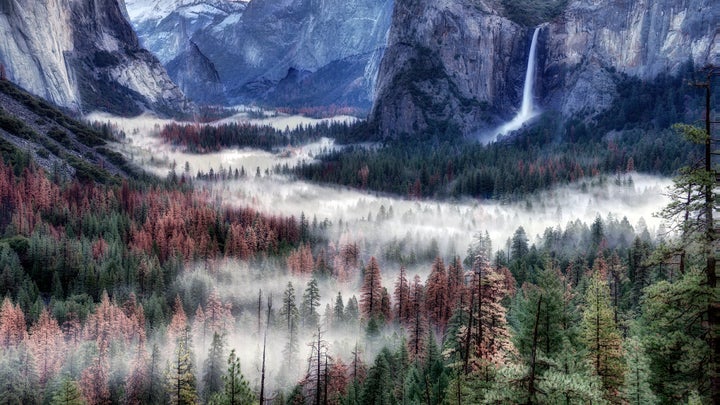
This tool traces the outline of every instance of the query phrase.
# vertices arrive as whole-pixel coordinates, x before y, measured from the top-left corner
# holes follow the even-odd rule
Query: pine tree
[[[359,306],[357,298],[353,294],[353,296],[349,298],[347,303],[345,307],[345,317],[346,323],[350,326],[354,326],[358,323],[360,315]]]
[[[376,259],[372,256],[369,263],[365,270],[365,274],[363,283],[361,287],[360,304],[360,308],[365,319],[381,316],[382,294],[382,287],[380,269]]]
[[[413,317],[408,328],[408,349],[411,359],[416,359],[422,355],[424,348],[425,340],[428,331],[427,324],[423,309],[424,297],[424,288],[420,279],[419,275],[415,275],[411,293],[411,312]]]
[[[320,295],[317,280],[313,277],[308,283],[303,296],[300,313],[303,326],[309,330],[316,328],[319,324],[320,316],[317,309],[320,305]]]
[[[651,373],[651,385],[662,402],[671,402],[681,398],[685,399],[691,392],[708,393],[710,389],[708,362],[710,348],[707,343],[707,327],[703,316],[707,310],[708,300],[717,300],[717,292],[713,292],[704,282],[705,276],[698,269],[691,269],[673,282],[665,281],[657,282],[646,289],[642,309],[642,319],[644,327],[643,344],[647,351]],[[704,402],[711,402],[708,397],[703,397]]]
[[[483,255],[478,255],[473,266],[474,276],[471,289],[472,316],[470,320],[474,327],[474,331],[468,324],[468,329],[473,334],[474,348],[474,356],[478,367],[483,368],[491,363],[498,365],[504,362],[507,354],[513,350],[506,318],[506,310],[502,303],[506,296],[505,277],[490,266],[489,260]]]
[[[613,403],[622,403],[622,396],[620,390],[623,384],[625,370],[622,347],[622,343],[619,331],[614,319],[614,314],[611,306],[609,286],[606,280],[607,274],[606,265],[603,258],[598,256],[593,267],[593,275],[585,294],[585,310],[583,316],[583,334],[584,342],[588,350],[588,357],[592,364],[595,372],[601,379],[606,399]]]
[[[231,305],[222,303],[216,288],[213,288],[208,296],[204,311],[204,320],[207,325],[206,330],[211,333],[222,335],[226,334],[230,328],[232,328],[234,321],[231,311],[232,309]]]
[[[667,336],[669,341],[683,341],[681,356],[689,373],[684,370],[679,375],[667,376],[672,383],[662,388],[669,390],[676,382],[681,384],[685,395],[688,386],[701,386],[708,389],[691,389],[700,395],[704,392],[709,392],[709,402],[720,403],[720,308],[717,289],[717,221],[713,217],[716,207],[717,172],[712,159],[712,145],[710,115],[710,73],[708,73],[708,81],[705,85],[708,111],[705,129],[683,124],[676,124],[673,128],[691,142],[705,145],[705,158],[702,164],[681,168],[670,190],[671,201],[659,215],[668,222],[671,230],[681,235],[672,245],[669,253],[680,255],[680,271],[683,279],[677,281],[680,300],[675,297],[669,298],[653,294],[653,298],[647,300],[654,309],[662,306],[662,301],[673,301],[674,307],[665,308],[667,312],[675,313],[675,307],[685,308],[677,320],[672,323],[677,327],[672,335]],[[683,274],[687,266],[692,273],[702,269],[705,280],[699,280],[696,275]],[[657,292],[671,290],[677,287],[659,284]],[[686,264],[684,259],[689,252],[698,262]],[[653,346],[664,346],[657,341],[647,346],[652,357]],[[702,334],[706,347],[700,346],[698,338]],[[650,320],[655,328],[659,326],[657,321]],[[702,364],[700,373],[697,366],[700,358]],[[662,358],[651,363],[663,363]],[[705,319],[699,326],[697,319]],[[668,370],[663,370],[658,374],[666,374]],[[694,374],[695,381],[688,380]],[[693,343],[690,350],[688,341]],[[664,358],[674,357],[675,353]],[[662,314],[660,318],[667,319]],[[698,294],[702,297],[699,301]]]
[[[392,310],[392,303],[389,292],[388,292],[387,288],[383,287],[381,294],[381,301],[380,312],[382,320],[386,323],[391,322],[393,317]]]
[[[374,364],[368,371],[367,377],[363,385],[362,392],[360,398],[360,404],[390,405],[392,402],[392,391],[393,393],[391,364],[394,360],[391,352],[387,348],[383,348],[376,358]]]
[[[650,371],[647,358],[643,346],[637,338],[630,338],[625,341],[627,365],[625,377],[624,396],[629,404],[636,405],[656,403],[657,399],[650,386]]]
[[[83,398],[77,382],[73,381],[68,377],[64,377],[59,387],[52,398],[51,405],[85,405],[86,403]]]
[[[347,365],[338,357],[332,359],[332,363],[330,365],[328,373],[329,373],[328,392],[327,400],[328,404],[339,405],[342,398],[346,395],[349,383],[349,370]]]
[[[341,292],[338,292],[333,309],[333,318],[332,327],[339,329],[345,324],[345,308],[344,303]]]
[[[299,312],[296,303],[295,291],[291,282],[288,282],[287,287],[284,292],[282,306],[279,313],[283,328],[288,332],[292,332],[293,328],[297,328],[299,317]]]
[[[235,353],[235,349],[232,349],[227,361],[228,366],[227,371],[223,377],[224,386],[223,391],[217,394],[212,399],[210,403],[220,405],[237,405],[254,404],[256,400],[255,394],[251,390],[247,381],[241,371],[240,360]]]
[[[43,309],[37,323],[30,328],[30,336],[28,342],[28,346],[35,361],[35,367],[41,383],[43,385],[59,371],[63,363],[65,354],[65,343],[62,331],[56,320],[52,318],[47,309]]]
[[[204,364],[204,370],[202,379],[203,397],[206,402],[215,394],[221,390],[223,385],[222,377],[223,377],[223,365],[225,357],[224,352],[224,344],[223,339],[216,331],[213,335],[213,339],[209,351],[208,356]]]
[[[37,403],[41,403],[41,389],[35,369],[32,364],[34,359],[27,349],[25,344],[22,342],[17,346],[0,350],[0,403],[5,404],[16,404]]]
[[[538,275],[538,286],[528,284],[524,285],[513,306],[513,316],[516,320],[517,330],[513,339],[516,347],[523,358],[528,359],[531,353],[533,336],[536,335],[536,347],[546,357],[554,357],[562,347],[564,337],[572,339],[573,331],[568,329],[571,323],[570,315],[564,289],[564,277],[556,267],[549,263]],[[537,304],[542,296],[542,304],[537,313]]]
[[[449,320],[458,305],[460,305],[460,301],[465,292],[464,290],[465,284],[464,275],[464,271],[460,257],[456,256],[448,267],[447,282],[447,303],[448,301],[446,318]]]
[[[135,356],[131,363],[130,368],[125,380],[125,393],[124,397],[125,403],[133,405],[145,403],[149,401],[149,382],[151,376],[149,375],[147,353],[145,349],[144,342],[140,342]]]
[[[174,342],[183,335],[188,325],[187,321],[187,317],[184,310],[182,302],[178,294],[174,302],[173,310],[173,314],[169,327],[168,325],[167,336],[169,341]]]
[[[167,390],[165,390],[165,379],[162,373],[160,361],[161,361],[161,356],[159,348],[156,343],[154,344],[152,350],[149,361],[148,372],[148,379],[147,383],[148,387],[146,398],[143,402],[148,403],[167,403]]]
[[[17,345],[22,341],[27,338],[25,315],[19,305],[14,305],[10,299],[7,296],[3,301],[2,305],[0,308],[0,347],[6,348]]]
[[[443,261],[438,257],[436,257],[426,283],[425,310],[427,314],[427,318],[434,327],[436,332],[441,335],[443,334],[448,320],[447,315],[448,300],[447,283],[447,275]]]
[[[82,372],[80,384],[84,399],[90,404],[96,405],[103,405],[111,403],[111,396],[109,384],[109,377],[110,371],[108,354],[105,350],[101,349],[99,354],[93,360],[89,367]]]
[[[174,355],[167,371],[168,390],[171,399],[171,403],[179,405],[194,404],[198,398],[197,393],[195,371],[193,356],[191,346],[190,330],[187,326],[185,330],[176,340]]]
[[[395,320],[402,326],[408,326],[412,317],[410,298],[410,287],[407,279],[405,266],[401,266],[395,285],[394,293],[395,309]]]

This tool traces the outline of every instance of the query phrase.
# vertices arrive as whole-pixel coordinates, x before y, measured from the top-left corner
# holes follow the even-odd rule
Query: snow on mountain
[[[174,12],[181,12],[185,18],[191,18],[203,15],[209,16],[220,15],[225,15],[235,12],[242,11],[250,0],[126,0],[125,2],[129,16],[133,24],[140,24],[147,21],[153,21],[158,22],[167,17]]]
[[[225,94],[214,102],[229,101],[235,103],[258,102],[274,105],[293,106],[346,105],[368,110],[371,105],[379,63],[385,47],[393,8],[393,0],[254,0],[250,1],[206,0],[126,0],[130,19],[144,45],[153,52],[168,69],[172,77],[192,100],[207,100],[207,94],[200,82],[216,76],[221,82],[213,84],[213,88],[222,88]],[[204,78],[197,83],[192,82],[193,77]],[[203,71],[186,70],[199,68]]]

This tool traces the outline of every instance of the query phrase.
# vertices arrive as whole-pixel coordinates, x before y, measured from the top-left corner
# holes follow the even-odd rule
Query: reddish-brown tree
[[[329,367],[329,376],[327,400],[329,405],[338,405],[342,403],[342,399],[346,394],[349,381],[349,370],[347,365],[339,358],[333,358],[332,362]]]
[[[38,320],[30,329],[28,343],[28,347],[34,360],[34,366],[40,382],[43,385],[59,371],[62,366],[65,356],[65,342],[63,334],[58,323],[49,313],[47,309],[43,309]]]
[[[7,348],[18,344],[27,338],[26,323],[24,314],[22,310],[19,306],[15,306],[7,296],[3,301],[2,305],[0,308],[0,347]]]
[[[412,318],[408,332],[408,351],[411,359],[416,359],[420,357],[424,354],[425,345],[424,345],[427,334],[427,321],[423,310],[424,304],[424,288],[419,275],[415,275],[411,291],[411,308]]]
[[[109,363],[106,350],[102,349],[97,357],[95,357],[90,366],[82,372],[81,376],[80,385],[83,396],[88,404],[95,405],[103,405],[111,403],[109,384]]]
[[[447,324],[447,299],[448,295],[447,290],[447,276],[444,264],[441,258],[436,257],[426,283],[426,288],[424,304],[426,313],[429,320],[438,334],[442,335]]]
[[[218,295],[217,289],[213,288],[207,300],[204,312],[206,325],[210,335],[217,333],[222,336],[230,330],[234,323],[234,319],[231,312],[232,307],[230,303],[223,304]]]
[[[144,396],[149,375],[148,364],[148,354],[144,344],[145,343],[141,343],[130,365],[130,369],[125,380],[125,403],[132,405],[138,405],[144,403],[146,399]]]
[[[184,311],[182,302],[178,294],[174,302],[173,311],[173,315],[170,323],[167,329],[167,334],[168,342],[175,342],[178,337],[183,335],[188,325],[187,322],[187,317]]]
[[[287,258],[287,264],[292,274],[299,275],[304,275],[311,274],[314,268],[314,260],[310,246],[302,244],[298,248],[292,251]]]
[[[406,270],[404,266],[401,266],[395,285],[394,295],[395,307],[395,318],[401,326],[405,326],[409,325],[412,318],[410,294],[410,287],[406,275]]]
[[[365,270],[364,280],[361,289],[360,310],[365,319],[369,319],[381,315],[382,299],[382,289],[380,268],[375,257],[371,257],[370,261]]]
[[[95,311],[88,316],[84,326],[84,334],[86,339],[96,341],[98,347],[101,351],[109,347],[111,341],[118,340],[127,344],[138,334],[137,327],[137,322],[128,318],[121,308],[114,303],[110,301],[107,292],[103,292],[100,304],[96,307]]]

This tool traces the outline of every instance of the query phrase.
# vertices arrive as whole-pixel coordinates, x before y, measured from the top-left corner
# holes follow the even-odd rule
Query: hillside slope
[[[49,172],[63,178],[75,177],[79,179],[100,182],[114,182],[131,174],[133,170],[122,156],[108,149],[105,144],[110,140],[109,129],[100,130],[92,128],[70,117],[49,103],[33,96],[7,81],[0,80],[0,156],[7,163],[12,163],[19,167],[25,166],[31,160]]]

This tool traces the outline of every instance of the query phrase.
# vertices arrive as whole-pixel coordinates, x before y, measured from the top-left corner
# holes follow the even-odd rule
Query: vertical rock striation
[[[720,64],[720,3],[712,0],[687,0],[683,1],[661,0],[654,1],[648,0],[631,1],[621,0],[602,1],[592,0],[577,0],[570,3],[562,18],[550,24],[546,38],[543,80],[546,93],[545,103],[560,110],[566,115],[582,112],[592,114],[605,110],[613,100],[615,90],[614,73],[618,72],[637,77],[643,80],[651,80],[660,73],[675,74],[685,63],[692,62],[697,69],[709,63]]]
[[[183,95],[154,56],[142,48],[124,13],[124,5],[117,0],[38,0],[32,1],[8,0],[0,3],[0,62],[6,66],[9,79],[30,91],[59,105],[81,111],[100,109],[116,113],[132,114],[148,109],[171,112],[182,108]]]
[[[209,73],[191,70],[202,66],[181,65],[178,59],[189,56],[184,50],[189,40],[196,45],[196,49],[213,65],[230,102],[250,102],[255,101],[284,105],[350,105],[369,109],[372,103],[379,58],[385,45],[393,4],[392,0],[255,0],[248,2],[224,0],[128,0],[129,14],[145,45],[159,56],[161,61],[167,65],[171,60],[186,70],[171,68],[172,78],[200,76],[205,78]],[[200,95],[188,87],[188,96],[196,100]],[[303,72],[302,80],[298,80],[297,72]]]
[[[407,134],[458,132],[468,136],[477,135],[514,116],[520,103],[522,85],[532,29],[520,26],[504,17],[505,13],[499,1],[441,0],[397,0],[389,40],[377,81],[376,96],[370,120],[383,136],[396,137]],[[712,0],[685,0],[680,2],[669,0],[574,0],[560,16],[543,24],[538,44],[538,68],[535,82],[541,108],[558,110],[567,116],[574,114],[592,115],[607,109],[614,100],[619,74],[626,74],[650,81],[660,73],[673,74],[690,61],[698,68],[710,63],[720,64],[720,3]]]
[[[376,99],[370,118],[384,138],[430,131],[472,133],[488,127],[488,123],[494,123],[499,112],[504,108],[511,109],[514,100],[518,99],[529,41],[528,30],[501,16],[499,2],[488,1],[450,0],[429,1],[423,0],[399,0],[396,4],[388,46],[380,68],[376,90]]]

